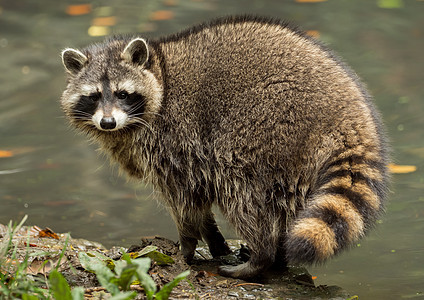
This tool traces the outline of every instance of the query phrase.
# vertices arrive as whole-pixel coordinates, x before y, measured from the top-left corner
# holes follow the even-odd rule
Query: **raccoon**
[[[279,20],[249,16],[235,16],[222,18],[190,28],[179,33],[157,39],[146,40],[138,36],[115,36],[81,50],[65,49],[61,54],[68,77],[67,86],[61,99],[62,108],[72,124],[91,138],[132,177],[147,180],[160,192],[178,230],[181,248],[187,261],[192,260],[198,240],[205,240],[213,257],[229,254],[230,250],[218,228],[210,207],[215,204],[250,248],[250,260],[238,266],[221,266],[218,271],[221,275],[239,278],[252,278],[278,262],[312,264],[322,263],[355,243],[369,231],[383,211],[389,179],[387,169],[388,149],[381,119],[373,104],[372,99],[353,71],[323,45],[292,26]]]

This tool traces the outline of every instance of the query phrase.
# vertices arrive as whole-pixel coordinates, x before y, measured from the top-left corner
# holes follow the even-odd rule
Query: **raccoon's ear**
[[[65,68],[70,74],[75,75],[79,73],[86,63],[87,63],[88,59],[83,53],[77,50],[68,48],[62,51],[62,61]]]
[[[147,61],[149,56],[149,52],[147,44],[145,40],[141,38],[136,38],[132,40],[131,40],[122,52],[121,57],[128,62],[139,65],[143,65]]]

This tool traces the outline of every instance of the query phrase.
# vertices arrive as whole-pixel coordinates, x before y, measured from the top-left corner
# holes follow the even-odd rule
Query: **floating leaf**
[[[105,36],[109,34],[110,32],[110,28],[106,26],[90,26],[88,30],[88,34],[91,36]]]
[[[14,154],[10,151],[2,150],[0,150],[0,157],[12,157],[13,155]]]
[[[391,163],[392,164],[388,164],[388,167],[391,173],[398,174],[402,174],[415,172],[417,169],[417,167],[413,165],[399,165]]]
[[[319,38],[320,36],[320,32],[316,30],[310,30],[306,31],[306,34],[315,38]]]
[[[150,19],[155,21],[166,20],[172,19],[174,17],[174,13],[172,11],[166,10],[159,10],[154,12],[150,15]]]
[[[90,4],[83,4],[79,5],[69,5],[66,10],[66,13],[69,15],[74,16],[87,14],[91,12],[92,8]]]

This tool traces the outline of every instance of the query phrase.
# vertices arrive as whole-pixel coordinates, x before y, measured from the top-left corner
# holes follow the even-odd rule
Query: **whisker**
[[[136,104],[135,106],[131,107],[131,108],[128,112],[128,114],[131,114],[146,104],[146,101],[142,101],[142,102]]]
[[[86,112],[77,110],[74,110],[72,115],[75,117],[86,117],[91,119],[92,117],[92,115]]]
[[[148,128],[153,134],[154,132],[154,131],[150,124],[146,122],[146,121],[141,118],[135,117],[136,118],[131,118],[137,122],[131,123],[137,126],[138,127],[137,125],[142,125],[144,126],[138,128]]]
[[[129,113],[129,117],[136,117],[146,115],[154,115],[158,116],[163,117],[161,114],[152,112],[145,112],[141,113],[133,114],[130,115]]]

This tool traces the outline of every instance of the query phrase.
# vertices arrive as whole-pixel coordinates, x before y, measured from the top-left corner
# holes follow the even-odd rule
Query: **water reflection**
[[[319,284],[340,285],[364,299],[396,299],[400,297],[420,297],[424,291],[424,195],[424,136],[424,107],[422,81],[424,35],[422,14],[424,2],[412,0],[341,1],[326,1],[315,3],[304,1],[270,1],[248,0],[242,2],[217,0],[104,1],[74,8],[81,2],[58,3],[52,0],[35,2],[27,1],[0,3],[0,151],[10,151],[11,155],[0,155],[0,223],[7,223],[10,219],[18,220],[25,214],[29,215],[28,224],[50,227],[59,232],[71,232],[73,236],[96,240],[109,246],[119,243],[128,245],[137,241],[139,236],[158,234],[176,239],[176,232],[169,216],[155,200],[156,196],[150,188],[133,182],[128,182],[102,157],[95,152],[95,147],[69,129],[60,111],[58,100],[65,84],[59,53],[66,46],[78,47],[101,39],[104,34],[143,32],[144,36],[151,37],[178,31],[189,25],[217,16],[238,13],[254,13],[288,19],[316,34],[344,57],[366,82],[383,114],[393,146],[393,157],[396,164],[417,166],[417,171],[405,174],[396,174],[386,215],[376,230],[359,245],[326,265],[309,269]],[[224,224],[224,232],[227,237],[235,236]]]

